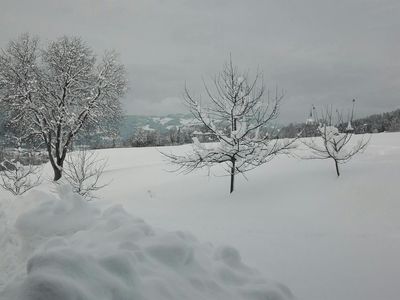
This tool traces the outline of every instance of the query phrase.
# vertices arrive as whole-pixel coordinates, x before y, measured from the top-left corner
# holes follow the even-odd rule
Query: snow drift
[[[119,204],[102,211],[73,193],[69,187],[60,185],[56,193],[45,193],[43,201],[18,217],[15,227],[23,249],[31,255],[26,264],[26,273],[15,277],[15,281],[8,285],[0,295],[0,299],[15,300],[64,300],[75,299],[88,300],[177,299],[259,299],[282,300],[293,298],[289,289],[282,285],[266,281],[258,272],[246,266],[241,260],[239,252],[231,247],[214,248],[211,244],[201,243],[193,236],[184,232],[168,232],[150,227],[142,220],[127,213]]]

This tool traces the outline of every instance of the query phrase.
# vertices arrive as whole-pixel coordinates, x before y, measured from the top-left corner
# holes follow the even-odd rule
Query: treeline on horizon
[[[379,114],[375,114],[365,117],[353,120],[351,125],[352,125],[355,134],[371,133],[390,132],[396,132],[400,131],[400,109],[392,111]],[[289,125],[285,126],[280,129],[280,137],[285,138],[294,138],[300,131],[302,134],[302,136],[306,137],[314,135],[314,131],[306,127],[312,127],[317,125],[311,125],[311,126],[305,123],[290,123]],[[346,127],[348,123],[344,123],[340,126]]]
[[[171,128],[155,129],[150,130],[139,127],[135,127],[121,135],[121,128],[125,128],[125,132],[128,124],[124,124],[124,120],[121,120],[120,126],[111,131],[99,132],[93,133],[89,131],[82,132],[76,141],[74,147],[83,146],[87,148],[94,149],[121,147],[140,147],[163,146],[188,144],[192,142],[192,137],[195,136],[202,142],[210,142],[214,141],[213,137],[206,134],[197,134],[201,132],[206,133],[205,129],[198,125],[175,126]],[[394,111],[378,114],[374,114],[366,117],[353,120],[352,125],[355,134],[389,132],[396,132],[400,131],[400,108]],[[315,135],[317,123],[312,125],[305,123],[291,123],[276,130],[275,133],[281,138],[292,138],[296,136],[301,132],[302,137],[306,137]],[[0,114],[0,148],[16,148],[15,139],[10,138],[14,133],[8,131],[5,121]],[[41,149],[39,144],[38,149]]]

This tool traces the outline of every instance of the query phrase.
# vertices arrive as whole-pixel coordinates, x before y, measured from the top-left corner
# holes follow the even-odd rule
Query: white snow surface
[[[156,129],[151,128],[149,124],[144,125],[146,126],[142,126],[142,129],[148,131],[153,131]]]
[[[134,217],[125,211],[122,206],[117,204],[102,211],[72,192],[71,186],[61,185],[56,187],[56,193],[41,193],[42,202],[18,216],[15,227],[19,238],[21,255],[26,257],[26,274],[21,274],[6,287],[0,295],[0,299],[17,300],[60,300],[79,299],[86,300],[171,299],[255,299],[293,299],[290,290],[285,286],[267,281],[256,271],[243,264],[239,252],[233,247],[226,246],[214,248],[210,243],[201,243],[191,234],[180,231],[169,232],[152,228],[141,219]]]
[[[398,300],[400,293],[400,217],[400,133],[373,134],[367,150],[341,167],[341,176],[337,179],[332,160],[302,160],[291,157],[281,156],[247,174],[247,179],[237,176],[235,193],[229,196],[229,178],[222,175],[222,167],[181,175],[165,171],[172,169],[158,151],[184,153],[191,149],[191,145],[161,148],[137,148],[100,150],[99,154],[108,157],[109,164],[105,171],[104,182],[113,182],[98,193],[99,199],[88,203],[70,194],[66,187],[56,193],[49,182],[17,199],[0,190],[0,291],[4,289],[0,299],[255,299],[291,299],[289,290],[275,281],[284,283],[298,300]],[[49,287],[45,291],[63,294],[70,298],[31,296],[39,287]],[[132,215],[145,219],[150,226]],[[297,150],[300,158],[305,150]],[[240,255],[249,268],[239,260]]]

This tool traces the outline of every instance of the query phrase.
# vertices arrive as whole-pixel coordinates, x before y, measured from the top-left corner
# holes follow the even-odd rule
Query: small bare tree
[[[337,176],[340,176],[340,172],[339,165],[347,162],[357,154],[363,151],[367,146],[371,136],[362,135],[355,137],[352,125],[354,110],[355,100],[353,100],[353,107],[351,111],[348,115],[347,121],[344,120],[342,113],[337,110],[334,114],[331,106],[321,112],[320,116],[318,116],[314,109],[314,119],[317,123],[319,136],[315,137],[311,137],[302,141],[312,152],[312,155],[303,158],[310,159],[333,159]]]
[[[15,159],[7,160],[9,159],[4,159],[0,165],[0,180],[1,178],[0,186],[4,189],[10,192],[15,195],[20,195],[37,186],[41,183],[41,178],[40,174],[41,166],[35,166],[31,164],[23,165],[19,160]]]
[[[88,200],[96,198],[93,193],[108,185],[108,183],[104,184],[100,184],[99,181],[107,164],[107,159],[98,158],[96,151],[90,151],[85,149],[81,149],[68,155],[65,161],[65,178],[71,185],[74,191]]]
[[[284,152],[293,146],[293,140],[279,140],[272,130],[271,122],[277,118],[279,110],[279,104],[284,96],[276,91],[272,96],[266,91],[259,72],[252,81],[246,73],[239,72],[230,59],[221,73],[214,78],[213,89],[205,83],[205,90],[210,102],[204,104],[194,98],[186,87],[185,96],[186,103],[192,115],[205,129],[204,134],[211,135],[217,140],[217,144],[201,144],[198,139],[194,138],[193,152],[185,155],[163,154],[183,172],[190,172],[196,169],[220,164],[227,165],[226,170],[230,177],[230,193],[234,192],[234,183],[235,175],[242,174],[267,162],[280,153]]]

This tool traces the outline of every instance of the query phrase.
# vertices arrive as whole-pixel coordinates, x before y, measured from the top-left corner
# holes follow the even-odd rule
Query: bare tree
[[[65,178],[71,185],[74,191],[89,200],[95,198],[94,192],[95,192],[108,185],[108,183],[104,184],[100,184],[99,181],[107,164],[107,159],[100,159],[95,151],[89,151],[85,149],[81,149],[68,155],[65,161],[65,168],[64,172]]]
[[[185,86],[185,98],[187,106],[194,117],[207,130],[203,134],[212,135],[218,142],[214,144],[201,144],[197,138],[193,138],[194,142],[193,152],[183,156],[163,153],[172,163],[177,165],[179,171],[190,172],[198,168],[209,167],[219,163],[227,166],[226,170],[230,177],[230,193],[234,192],[234,183],[235,175],[242,174],[258,166],[271,160],[276,155],[293,147],[293,140],[279,140],[272,130],[271,122],[275,120],[278,115],[280,102],[284,96],[276,90],[273,96],[266,91],[261,79],[261,74],[257,74],[252,81],[246,73],[239,72],[231,60],[225,64],[223,71],[213,79],[213,89],[204,82],[205,90],[210,102],[204,104],[194,98]]]
[[[170,128],[168,131],[168,142],[172,145],[178,145],[181,141],[181,126],[175,126],[177,127]]]
[[[41,183],[40,171],[41,167],[32,165],[33,164],[24,165],[17,159],[8,160],[4,158],[0,165],[0,180],[1,178],[0,186],[4,189],[10,192],[15,195],[20,195],[37,186]]]
[[[320,116],[318,116],[314,108],[314,119],[318,126],[319,137],[311,137],[302,141],[312,152],[312,155],[303,158],[310,159],[333,159],[337,176],[340,176],[340,172],[339,165],[347,162],[357,154],[363,151],[367,146],[370,139],[370,136],[363,135],[355,136],[352,124],[354,113],[355,100],[353,100],[353,107],[350,113],[348,113],[347,121],[344,120],[342,113],[336,110],[334,114],[331,106],[321,112]]]
[[[0,103],[7,111],[10,122],[24,129],[27,136],[39,136],[43,142],[48,152],[50,162],[53,168],[55,181],[61,178],[65,158],[72,141],[84,126],[92,126],[101,124],[104,119],[112,119],[121,113],[120,99],[126,88],[126,81],[124,67],[117,61],[117,55],[113,52],[107,52],[98,63],[92,50],[79,38],[65,36],[49,43],[47,47],[40,49],[38,38],[31,38],[27,33],[10,42],[0,55]]]

